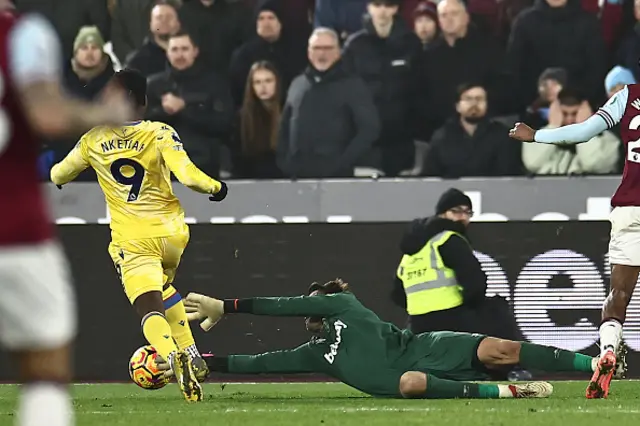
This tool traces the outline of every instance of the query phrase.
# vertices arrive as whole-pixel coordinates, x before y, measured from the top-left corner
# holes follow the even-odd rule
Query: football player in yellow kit
[[[184,396],[189,401],[201,401],[202,389],[199,383],[208,375],[208,369],[197,351],[181,298],[172,284],[180,259],[189,239],[189,231],[180,202],[173,193],[170,178],[171,171],[182,184],[198,192],[209,194],[212,201],[222,201],[227,195],[226,184],[213,179],[202,172],[191,162],[175,130],[163,123],[147,121],[136,121],[117,127],[96,127],[84,135],[73,150],[51,170],[51,180],[59,187],[73,180],[81,172],[90,166],[95,169],[108,206],[111,219],[112,240],[108,249],[127,296],[142,319],[142,330],[145,337],[171,365]],[[115,74],[104,90],[124,90],[138,106],[138,117],[142,117],[146,108],[146,79],[137,71],[125,69]]]

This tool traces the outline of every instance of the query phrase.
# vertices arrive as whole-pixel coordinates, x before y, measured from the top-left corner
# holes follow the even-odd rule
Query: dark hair
[[[339,277],[335,279],[324,284],[320,284],[315,282],[310,285],[308,293],[310,294],[317,290],[323,294],[335,294],[340,293],[351,292],[348,283],[343,282]]]
[[[456,92],[457,96],[456,100],[458,103],[461,99],[464,93],[474,88],[481,88],[486,91],[485,85],[479,82],[466,82],[457,86]]]
[[[168,6],[172,8],[178,13],[178,12],[181,7],[182,3],[178,0],[155,0],[152,4],[152,6],[150,10],[150,12],[157,6]]]
[[[251,154],[263,153],[271,150],[275,150],[277,146],[277,139],[281,114],[281,80],[275,66],[271,63],[267,61],[260,61],[253,64],[248,75],[246,82],[244,96],[240,116],[240,133],[241,145],[244,153]],[[275,76],[276,82],[276,88],[273,101],[269,109],[265,106],[256,95],[253,86],[253,78],[255,73],[260,70],[266,70],[270,72]],[[268,137],[268,147],[265,143],[265,136]]]
[[[169,39],[177,38],[182,37],[188,37],[191,43],[194,47],[198,47],[198,46],[194,38],[189,32],[182,30],[181,30],[177,32],[177,33],[170,36]]]
[[[144,107],[147,103],[147,81],[143,74],[137,70],[128,68],[126,68],[117,72],[113,75],[112,80],[116,82],[124,89],[128,92],[128,97],[133,100],[138,107]]]
[[[574,106],[581,105],[587,98],[578,90],[574,88],[568,87],[570,88],[564,88],[559,92],[558,96],[558,100],[561,105],[568,106]]]

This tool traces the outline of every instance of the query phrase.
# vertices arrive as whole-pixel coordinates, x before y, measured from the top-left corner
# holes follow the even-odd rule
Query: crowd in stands
[[[537,128],[556,127],[585,120],[616,91],[640,78],[640,0],[392,0],[65,0],[16,0],[19,12],[40,12],[51,20],[61,37],[65,65],[64,84],[70,93],[86,99],[97,97],[116,68],[128,67],[139,70],[148,77],[148,106],[146,119],[163,121],[176,128],[194,164],[215,177],[251,179],[348,177],[357,176],[428,176],[448,178],[494,176],[620,174],[625,153],[616,128],[578,146],[522,144],[508,138],[508,128],[521,119]],[[41,161],[43,175],[75,145],[76,140],[44,140]],[[91,180],[96,176],[87,171],[80,179]]]

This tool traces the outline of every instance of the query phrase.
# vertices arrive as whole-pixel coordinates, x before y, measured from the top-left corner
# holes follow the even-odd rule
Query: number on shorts
[[[131,186],[127,199],[128,202],[133,202],[138,200],[145,173],[144,167],[139,163],[132,159],[118,159],[112,163],[110,170],[112,175],[117,182],[123,185]],[[130,166],[133,170],[133,174],[129,176],[124,175],[121,170],[124,166]]]
[[[627,160],[636,163],[640,163],[640,152],[634,150],[640,147],[640,139],[634,141],[630,141],[627,145]],[[638,130],[640,127],[640,115],[636,115],[631,121],[629,125],[629,130]]]
[[[0,156],[8,145],[10,138],[11,123],[7,114],[4,109],[0,108]],[[0,103],[3,99],[5,94],[5,87],[4,80],[0,72]]]

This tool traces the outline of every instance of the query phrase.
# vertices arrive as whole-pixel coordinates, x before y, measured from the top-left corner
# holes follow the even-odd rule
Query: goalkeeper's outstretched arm
[[[202,320],[201,326],[206,332],[215,325],[224,314],[245,313],[258,315],[275,316],[324,317],[339,314],[351,308],[354,296],[348,293],[292,297],[263,297],[221,300],[195,293],[190,293],[184,300],[185,307],[189,321]]]
[[[309,342],[294,349],[269,352],[255,355],[231,355],[227,357],[222,357],[214,356],[205,358],[208,366],[210,370],[216,372],[240,374],[289,374],[312,373],[321,373],[325,372],[321,360],[311,347]]]

